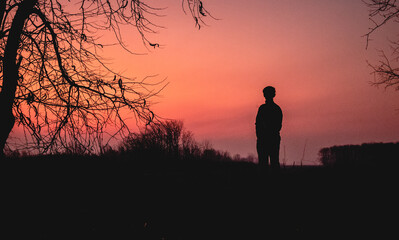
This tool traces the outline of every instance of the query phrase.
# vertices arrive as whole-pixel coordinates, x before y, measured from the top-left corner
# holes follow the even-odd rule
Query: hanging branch
[[[149,76],[141,80],[120,74],[107,66],[98,51],[109,46],[100,42],[98,37],[101,31],[112,31],[117,44],[130,53],[135,54],[123,42],[121,26],[128,26],[136,30],[145,46],[156,48],[161,45],[148,38],[160,27],[152,22],[149,18],[163,16],[159,13],[164,9],[152,7],[140,0],[84,0],[66,3],[56,0],[34,0],[20,35],[20,42],[16,52],[16,60],[18,71],[16,78],[7,78],[3,71],[5,47],[9,38],[9,33],[16,16],[16,12],[23,4],[33,0],[6,0],[0,2],[0,90],[5,92],[8,83],[16,84],[15,94],[12,101],[12,113],[15,118],[15,123],[23,127],[26,141],[19,145],[14,144],[14,148],[31,150],[35,149],[40,153],[78,152],[83,153],[97,153],[113,139],[118,136],[125,137],[131,132],[125,120],[133,117],[138,125],[147,125],[157,119],[157,115],[151,110],[151,99],[159,93],[166,85],[163,79],[157,81],[157,76]],[[202,17],[210,15],[204,8],[201,1],[187,1],[194,4],[190,11],[195,18],[199,13]]]
[[[397,0],[363,0],[363,1],[369,9],[369,18],[373,25],[365,35],[366,39],[366,49],[368,48],[371,37],[376,31],[391,22],[399,23],[399,6]],[[392,59],[389,59],[385,53],[381,50],[381,59],[378,64],[374,65],[369,63],[369,65],[373,70],[374,78],[374,82],[371,83],[376,86],[383,85],[386,87],[393,87],[397,90],[399,90],[399,67],[397,66],[399,57],[399,38],[398,40],[391,42],[392,55]]]

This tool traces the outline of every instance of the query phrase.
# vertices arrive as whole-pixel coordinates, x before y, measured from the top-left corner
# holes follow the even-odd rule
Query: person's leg
[[[258,162],[258,165],[262,168],[267,168],[269,164],[267,151],[267,147],[266,147],[264,142],[258,140],[257,143]]]
[[[258,176],[261,183],[264,184],[266,180],[265,177],[267,177],[268,173],[269,165],[267,150],[265,143],[266,142],[263,142],[257,141],[258,162]]]
[[[278,139],[276,138],[271,145],[270,154],[270,162],[271,168],[275,169],[279,169],[280,167],[279,159],[280,143],[280,137],[278,137]]]

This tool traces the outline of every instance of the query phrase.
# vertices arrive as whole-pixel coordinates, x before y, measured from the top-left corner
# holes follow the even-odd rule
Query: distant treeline
[[[353,145],[335,146],[326,148],[322,148],[319,152],[319,159],[322,164],[326,166],[363,166],[367,167],[380,166],[384,166],[397,165],[399,161],[399,142],[394,143],[366,143],[359,145]]]

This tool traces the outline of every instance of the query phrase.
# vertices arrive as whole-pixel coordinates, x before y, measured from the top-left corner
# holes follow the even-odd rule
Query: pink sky
[[[133,28],[122,28],[123,38],[128,48],[136,53],[148,53],[144,55],[131,55],[119,47],[105,49],[103,55],[108,58],[114,70],[139,79],[149,75],[159,74],[158,79],[166,78],[169,84],[153,102],[156,113],[162,117],[183,120],[186,128],[194,133],[194,137],[200,142],[206,140],[210,141],[214,148],[241,155],[256,154],[254,122],[258,107],[263,103],[262,89],[269,84],[277,89],[276,103],[280,105],[284,115],[281,148],[281,162],[285,158],[287,164],[299,164],[306,143],[304,164],[316,164],[320,148],[336,145],[399,141],[399,91],[370,86],[373,76],[367,62],[375,63],[379,60],[377,49],[389,50],[388,39],[395,39],[397,26],[388,26],[376,32],[367,50],[364,35],[372,24],[368,18],[368,10],[361,0],[342,0],[330,1],[324,0],[290,1],[286,0],[218,1],[204,1],[204,5],[218,20],[206,19],[207,25],[198,30],[190,16],[183,13],[180,0],[159,0],[150,2],[155,7],[168,7],[161,12],[165,17],[153,18],[154,22],[165,27],[158,29],[160,33],[146,36],[150,39],[161,44],[161,48],[146,50]],[[107,42],[110,37],[106,35],[99,40]]]
[[[207,19],[208,26],[197,30],[191,18],[183,13],[179,1],[160,1],[153,6],[168,6],[163,12],[166,17],[153,19],[166,28],[159,30],[159,34],[149,36],[161,44],[163,48],[152,50],[145,56],[133,56],[121,51],[114,61],[116,66],[126,74],[141,77],[158,73],[160,79],[166,77],[169,84],[157,99],[154,108],[158,114],[164,117],[183,120],[187,129],[192,131],[198,141],[209,140],[215,148],[244,156],[256,153],[254,123],[257,109],[264,101],[261,90],[267,85],[274,85],[277,91],[276,101],[282,108],[284,115],[281,148],[281,160],[285,146],[287,164],[299,163],[306,142],[305,163],[310,164],[317,162],[317,154],[320,148],[335,145],[399,141],[399,92],[392,89],[377,88],[369,84],[373,79],[366,61],[378,62],[378,49],[390,50],[386,40],[395,36],[392,26],[385,27],[375,34],[369,48],[365,50],[366,40],[363,36],[371,25],[368,16],[368,10],[361,1],[274,1],[263,1],[204,1],[204,5],[220,20]],[[124,34],[127,45],[136,52],[146,52],[132,34]],[[112,49],[113,57],[116,50]]]

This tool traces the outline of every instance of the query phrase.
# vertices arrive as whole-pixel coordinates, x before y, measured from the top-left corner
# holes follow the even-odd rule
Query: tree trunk
[[[20,44],[21,36],[25,22],[28,18],[38,0],[24,0],[18,7],[12,22],[4,52],[3,65],[3,85],[0,94],[0,116],[2,116],[2,120],[0,128],[0,154],[3,155],[3,152],[6,141],[14,125],[15,119],[12,110],[19,76],[18,75],[17,52]]]
[[[0,26],[1,26],[3,18],[5,14],[6,2],[5,0],[1,1],[0,2]],[[1,32],[0,31],[1,37],[0,35],[0,40],[3,36],[3,33]]]

